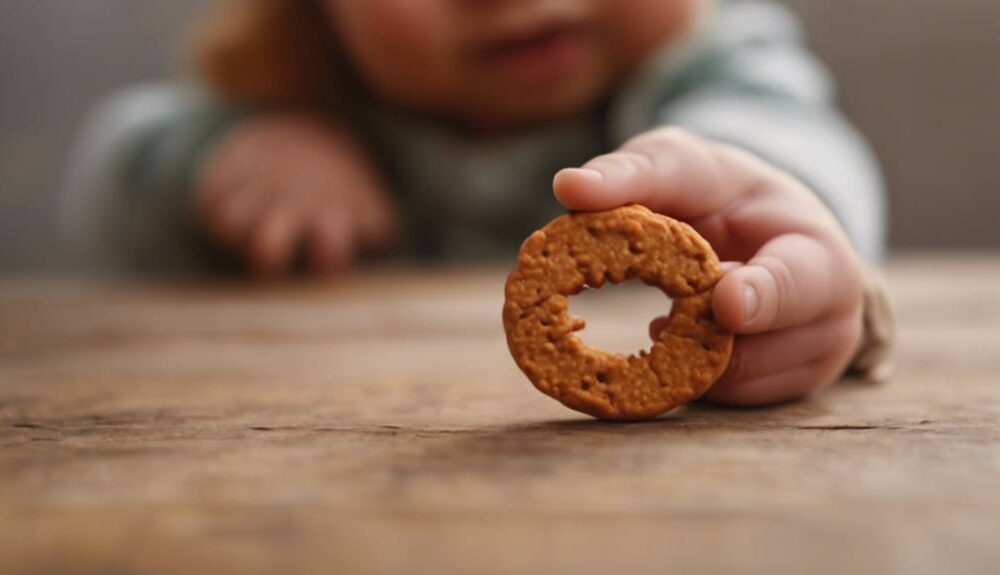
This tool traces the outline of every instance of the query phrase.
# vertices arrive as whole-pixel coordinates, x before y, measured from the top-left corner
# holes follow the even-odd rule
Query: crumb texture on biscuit
[[[629,420],[652,418],[702,395],[725,370],[732,345],[732,335],[714,320],[711,307],[712,289],[721,277],[720,262],[708,243],[688,225],[655,213],[642,206],[632,205],[608,211],[564,214],[529,236],[521,246],[517,266],[506,281],[503,317],[508,346],[519,367],[539,390],[574,409],[602,419]],[[611,353],[585,345],[575,333],[585,326],[584,320],[570,316],[568,297],[587,287],[600,288],[607,282],[618,284],[636,278],[661,289],[674,300],[668,325],[652,348],[629,355]]]

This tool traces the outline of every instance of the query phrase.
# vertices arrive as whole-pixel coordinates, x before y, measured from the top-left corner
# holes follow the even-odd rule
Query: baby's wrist
[[[896,339],[896,329],[894,308],[886,280],[879,271],[869,266],[864,267],[864,299],[862,317],[863,327],[862,338],[848,368],[848,372],[870,383],[879,383],[888,380],[894,372],[894,355]]]

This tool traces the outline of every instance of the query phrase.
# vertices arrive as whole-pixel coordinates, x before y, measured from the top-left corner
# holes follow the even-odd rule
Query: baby
[[[266,276],[303,268],[318,274],[341,273],[366,253],[389,249],[416,257],[463,258],[510,254],[527,235],[563,210],[601,210],[635,202],[692,224],[729,263],[713,297],[716,317],[739,336],[730,366],[708,399],[743,406],[794,399],[835,380],[851,365],[875,374],[884,347],[867,263],[880,259],[884,229],[880,181],[871,153],[833,106],[828,75],[802,47],[796,22],[785,10],[761,0],[246,0],[226,9],[209,31],[201,56],[202,89],[156,88],[133,91],[108,105],[87,132],[73,171],[67,212],[83,246],[134,267],[164,269],[235,265]]]

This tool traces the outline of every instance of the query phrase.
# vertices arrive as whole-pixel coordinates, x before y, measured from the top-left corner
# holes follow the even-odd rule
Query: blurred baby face
[[[499,129],[570,115],[597,103],[610,88],[655,48],[687,30],[704,0],[325,0],[336,31],[354,67],[372,90],[380,97],[394,104],[453,119],[480,129]]]

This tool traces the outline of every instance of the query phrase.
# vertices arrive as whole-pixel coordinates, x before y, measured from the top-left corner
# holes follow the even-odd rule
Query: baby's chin
[[[536,81],[509,82],[499,77],[479,73],[452,76],[451,81],[433,89],[401,91],[385,95],[386,101],[416,113],[444,119],[474,133],[493,134],[505,132],[528,130],[593,111],[607,99],[617,80],[613,66],[596,65],[584,72],[555,79],[546,78]]]
[[[475,131],[497,132],[529,129],[591,112],[608,98],[611,82],[595,77],[586,82],[571,86],[563,85],[546,90],[524,91],[500,89],[480,92],[467,99],[455,119]]]

